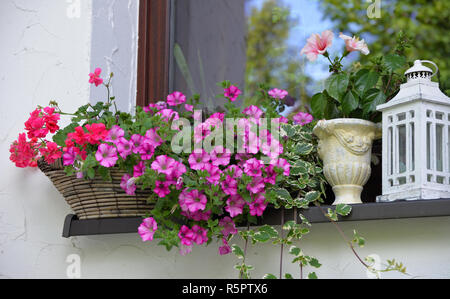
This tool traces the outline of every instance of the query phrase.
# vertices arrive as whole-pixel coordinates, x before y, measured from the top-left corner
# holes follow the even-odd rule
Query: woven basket
[[[111,172],[112,182],[106,182],[100,177],[96,177],[92,180],[78,179],[75,175],[67,176],[64,170],[61,159],[50,165],[43,160],[38,161],[38,167],[52,182],[57,189],[63,196],[79,219],[92,219],[122,217],[140,217],[144,216],[155,206],[146,202],[151,194],[150,190],[143,191],[138,189],[135,196],[130,196],[125,193],[120,186],[121,180],[125,172],[117,168],[111,168]]]

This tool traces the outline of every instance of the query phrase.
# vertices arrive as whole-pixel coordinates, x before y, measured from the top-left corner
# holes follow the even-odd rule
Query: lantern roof
[[[431,81],[431,78],[437,74],[438,70],[437,65],[430,61],[424,60],[416,60],[413,67],[407,70],[405,74],[407,79],[407,83],[401,85],[399,93],[390,101],[388,103],[377,106],[377,111],[383,111],[391,107],[406,104],[404,103],[419,101],[435,103],[450,106],[450,98],[445,95],[439,88],[439,84]],[[431,69],[423,65],[422,63],[430,63],[435,66],[436,70],[434,73]]]

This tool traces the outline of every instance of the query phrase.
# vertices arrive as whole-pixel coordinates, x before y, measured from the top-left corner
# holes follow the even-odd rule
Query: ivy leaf
[[[353,208],[349,205],[343,204],[338,204],[336,207],[335,212],[339,215],[343,216],[347,216],[351,213],[352,209]]]
[[[291,195],[290,194],[286,189],[282,188],[273,188],[272,191],[276,194],[277,198],[286,201],[291,201],[292,199]]]
[[[397,54],[389,54],[384,57],[384,64],[388,70],[392,72],[401,68],[405,66],[406,62],[406,58]]]
[[[299,155],[308,155],[312,152],[314,148],[312,144],[306,143],[300,143],[296,145],[294,149],[294,152]]]
[[[354,231],[354,236],[352,242],[362,248],[363,247],[365,246],[365,239],[359,235],[356,231],[355,229]]]
[[[370,89],[365,95],[365,96],[363,100],[363,111],[366,116],[373,112],[376,112],[376,107],[380,105],[385,103],[387,98],[386,96],[381,90],[374,88],[375,89]]]
[[[342,110],[344,114],[348,116],[352,112],[359,107],[359,98],[357,94],[352,91],[348,91],[344,98],[342,102]]]
[[[341,73],[339,74],[334,74],[329,77],[325,82],[325,88],[330,96],[337,100],[339,102],[341,102],[342,97],[343,97],[347,90],[349,83],[349,75],[345,73]]]
[[[329,220],[336,221],[334,222],[338,221],[338,215],[333,210],[329,208],[328,211],[329,212],[325,215],[329,218],[331,219]]]
[[[323,265],[321,264],[320,263],[316,258],[311,258],[311,261],[310,259],[309,263],[312,267],[319,268]]]
[[[302,253],[301,249],[295,246],[292,246],[289,251],[290,254],[295,256],[297,257],[301,255]]]
[[[265,274],[263,277],[263,279],[278,279],[275,275],[271,274]]]
[[[271,226],[267,225],[264,225],[258,230],[267,234],[272,238],[278,237],[278,235],[279,235],[277,230]]]
[[[308,275],[308,279],[318,279],[318,278],[315,272],[313,272]]]
[[[232,248],[232,252],[240,259],[244,259],[244,253],[242,249],[238,246],[236,245],[232,245],[231,248]]]
[[[310,191],[312,192],[308,192],[305,196],[305,200],[309,202],[309,203],[317,201],[320,197],[320,193],[317,191]]]
[[[362,96],[370,89],[375,87],[379,79],[379,74],[375,72],[371,72],[365,69],[363,69],[356,74],[356,78],[355,86],[356,90],[360,96]]]

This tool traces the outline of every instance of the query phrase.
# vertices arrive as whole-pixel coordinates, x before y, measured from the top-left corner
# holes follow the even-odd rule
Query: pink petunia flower
[[[221,232],[222,233],[224,237],[228,237],[230,235],[234,235],[238,233],[238,231],[236,228],[234,221],[229,217],[227,216],[225,217],[219,221],[219,226],[223,228]]]
[[[223,246],[219,247],[219,254],[222,255],[226,255],[231,253],[232,251],[232,250],[227,241],[226,238],[223,238],[222,243],[223,241]]]
[[[145,143],[141,144],[139,152],[141,155],[141,159],[144,160],[149,160],[153,157],[155,149],[150,143],[144,142]]]
[[[253,105],[248,107],[243,110],[243,114],[247,115],[248,116],[257,120],[261,118],[264,113],[259,107]]]
[[[308,113],[302,112],[300,112],[294,116],[293,119],[295,124],[300,125],[302,126],[310,123],[314,120],[313,116]]]
[[[162,144],[163,144],[163,139],[157,134],[157,130],[160,128],[155,128],[148,130],[145,135],[145,140],[144,142],[148,143],[154,147],[155,149]]]
[[[166,181],[165,182],[157,181],[155,183],[155,187],[153,190],[153,192],[159,196],[160,198],[164,198],[171,193],[170,188],[169,190],[170,182]]]
[[[95,73],[90,73],[89,76],[90,77],[89,82],[91,84],[95,84],[96,88],[97,87],[103,83],[103,79],[101,78],[100,77],[102,70],[101,68],[96,68],[94,72]]]
[[[132,177],[128,174],[126,174],[122,177],[120,186],[128,195],[133,196],[135,195],[135,192],[137,188],[135,184],[135,182],[136,178]]]
[[[307,43],[303,49],[301,50],[301,54],[305,54],[308,60],[312,61],[312,62],[316,60],[319,54],[323,55],[332,44],[334,35],[330,30],[325,30],[321,35],[317,34],[313,34],[308,38]]]
[[[204,211],[206,207],[207,202],[207,198],[204,194],[197,190],[192,190],[189,194],[189,195],[185,197],[184,201],[184,205],[187,206],[188,210],[192,213],[194,213],[198,211]]]
[[[254,177],[252,181],[247,185],[247,189],[250,193],[254,194],[258,194],[259,193],[264,192],[265,186],[265,179],[262,177]]]
[[[250,211],[250,215],[255,216],[262,216],[267,207],[267,203],[265,203],[265,194],[261,193],[259,193],[259,194],[255,196],[253,200],[249,205]]]
[[[177,106],[182,104],[186,102],[186,96],[182,93],[177,91],[167,96],[167,104],[170,106]]]
[[[271,165],[272,165],[275,167],[279,168],[283,170],[283,175],[288,176],[290,175],[290,167],[291,167],[290,163],[286,160],[282,158],[279,159],[271,161]]]
[[[123,138],[125,133],[123,129],[116,125],[114,126],[113,126],[106,137],[105,141],[113,143],[117,145],[119,142],[121,138]]]
[[[230,100],[232,102],[236,101],[237,99],[241,94],[242,93],[240,89],[237,87],[233,85],[229,86],[231,87],[225,89],[224,92],[224,96]]]
[[[212,163],[212,165],[216,166],[220,166],[221,165],[226,166],[230,164],[231,154],[231,150],[227,149],[222,146],[216,146],[210,155]]]
[[[288,94],[289,93],[285,90],[280,89],[276,88],[271,90],[268,93],[272,98],[281,100],[285,98]]]
[[[173,169],[176,164],[175,160],[165,155],[162,155],[157,157],[155,161],[152,162],[151,168],[159,173],[165,174],[170,176],[172,173]]]
[[[204,211],[199,211],[192,213],[188,211],[182,211],[180,214],[188,219],[198,222],[203,221],[207,221],[210,219],[211,215],[212,212],[210,211],[202,212]]]
[[[195,152],[190,155],[189,158],[188,162],[189,162],[191,169],[196,170],[201,170],[209,163],[210,159],[210,156],[203,148],[201,153],[195,153]]]
[[[154,220],[155,219],[151,217],[149,218],[144,219],[142,223],[138,229],[138,232],[144,242],[151,241],[153,241],[154,235],[158,228],[157,222]]]
[[[200,245],[204,244],[208,242],[208,237],[207,235],[208,231],[198,225],[194,225],[192,228],[193,236],[192,240],[198,245]]]
[[[232,178],[237,179],[242,177],[243,173],[242,169],[239,166],[235,165],[230,165],[225,171],[225,173],[232,177]]]
[[[63,165],[66,166],[73,165],[80,151],[78,148],[74,147],[68,147],[64,152],[62,158],[63,156]]]
[[[236,195],[238,192],[238,185],[237,180],[236,180],[230,176],[227,176],[225,180],[221,182],[221,187],[225,194],[230,195]]]
[[[253,158],[251,159],[246,161],[244,165],[244,171],[248,176],[255,177],[260,177],[262,174],[262,170],[264,165],[263,161],[259,160],[255,159],[257,158]]]
[[[128,156],[132,154],[134,149],[134,145],[132,141],[128,141],[128,140],[124,138],[120,138],[116,145],[120,156],[125,160]]]
[[[163,121],[167,122],[172,121],[178,120],[179,118],[179,114],[175,111],[171,109],[164,109],[160,111],[155,115],[159,115]]]
[[[225,113],[222,113],[218,112],[213,114],[212,114],[207,121],[210,120],[217,119],[221,121],[222,122],[224,121],[225,117]]]
[[[146,167],[145,163],[142,160],[141,162],[134,166],[134,177],[139,177],[143,175],[145,173]]]
[[[193,105],[185,104],[185,106],[184,106],[187,111],[192,112],[193,112],[194,108],[194,106]]]
[[[194,234],[190,228],[185,225],[183,225],[180,230],[178,234],[179,239],[180,237],[181,243],[181,244],[187,246],[191,246],[193,241],[194,235]]]
[[[117,149],[113,146],[111,146],[107,144],[101,144],[98,148],[98,149],[95,156],[97,161],[101,164],[99,165],[109,168],[115,166],[116,163],[118,159],[117,153]]]
[[[237,194],[232,196],[227,200],[227,205],[225,208],[225,209],[230,215],[233,218],[243,213],[243,209],[246,203],[244,200],[240,195]]]
[[[218,167],[211,164],[206,164],[204,168],[202,169],[208,172],[208,176],[206,177],[207,181],[211,184],[216,185],[219,183],[222,172]]]
[[[339,37],[345,41],[346,46],[346,50],[349,52],[358,51],[365,55],[366,55],[370,54],[370,52],[367,45],[364,40],[359,40],[359,38],[355,36],[353,38],[342,33],[340,33]]]

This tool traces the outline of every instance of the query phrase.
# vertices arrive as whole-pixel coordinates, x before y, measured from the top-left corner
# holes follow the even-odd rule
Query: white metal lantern
[[[377,201],[382,202],[400,200],[410,200],[450,198],[450,98],[440,91],[438,83],[432,82],[431,78],[438,72],[438,67],[433,62],[424,60],[416,60],[413,67],[405,73],[408,82],[402,85],[397,96],[387,103],[377,107],[377,111],[382,111],[383,117],[383,147],[382,151],[383,159],[383,179],[382,183],[383,195],[378,197]],[[437,69],[434,73],[431,69],[422,65],[422,63],[430,63]]]

